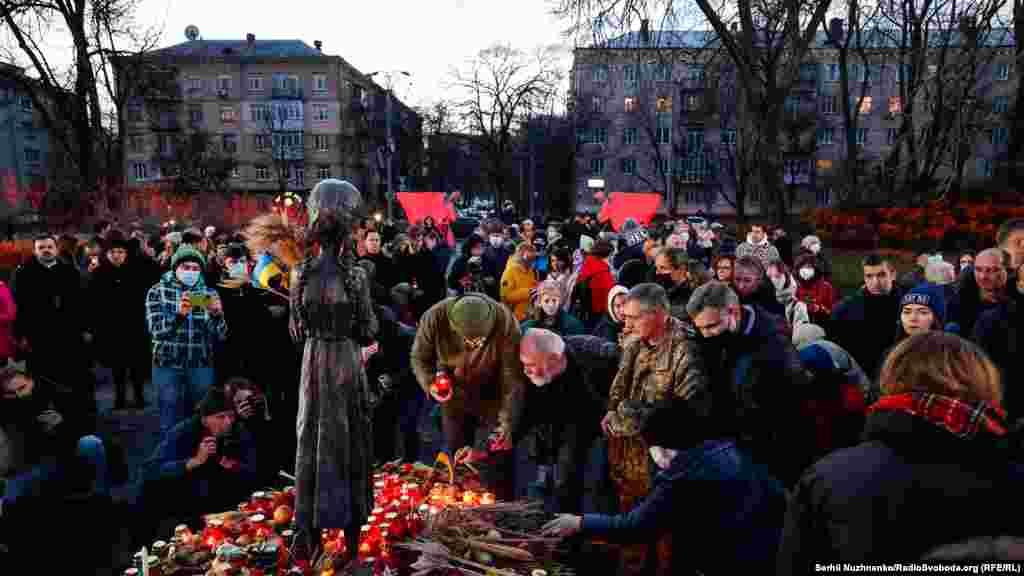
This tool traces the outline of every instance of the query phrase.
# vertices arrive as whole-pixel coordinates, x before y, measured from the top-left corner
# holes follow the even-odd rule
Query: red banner
[[[660,193],[640,193],[612,192],[604,201],[598,214],[598,222],[610,221],[614,230],[618,231],[626,219],[631,218],[642,225],[650,224],[661,203],[662,197]]]
[[[12,168],[4,171],[3,179],[4,199],[11,207],[17,206],[18,194],[18,188],[15,174]]]

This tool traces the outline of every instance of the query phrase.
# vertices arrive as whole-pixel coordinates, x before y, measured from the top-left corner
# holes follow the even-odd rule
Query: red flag
[[[449,208],[445,206],[444,194],[440,192],[397,192],[396,196],[407,216],[408,220],[411,224],[417,224],[429,215],[437,224],[449,216]]]
[[[600,222],[610,221],[614,230],[618,231],[627,218],[631,218],[643,225],[650,223],[661,203],[662,196],[658,193],[638,193],[612,192],[602,205],[597,217]]]

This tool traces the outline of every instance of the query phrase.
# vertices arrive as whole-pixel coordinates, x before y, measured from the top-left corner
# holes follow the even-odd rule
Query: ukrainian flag
[[[259,256],[251,274],[252,282],[253,286],[263,289],[272,289],[281,291],[287,294],[289,289],[289,273],[269,254],[264,253]]]

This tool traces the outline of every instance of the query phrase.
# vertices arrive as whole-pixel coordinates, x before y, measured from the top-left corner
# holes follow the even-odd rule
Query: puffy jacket
[[[522,322],[526,317],[531,295],[530,293],[539,283],[535,272],[532,268],[528,268],[517,258],[511,258],[501,277],[500,288],[501,301],[514,311],[517,321]]]
[[[607,312],[608,302],[608,294],[615,284],[615,280],[608,265],[604,260],[588,255],[585,260],[577,279],[576,286],[585,281],[589,281],[589,286],[592,297],[592,310],[595,318]]]

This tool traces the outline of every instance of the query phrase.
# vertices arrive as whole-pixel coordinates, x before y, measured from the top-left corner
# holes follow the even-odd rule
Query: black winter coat
[[[1013,453],[992,436],[965,440],[921,418],[900,412],[878,412],[868,415],[863,444],[829,454],[806,471],[791,496],[779,553],[777,575],[814,573],[814,563],[845,562],[873,564],[917,559],[933,548],[977,536],[1021,533],[1019,522],[1024,504],[1017,494],[1024,470],[1015,460]]]
[[[89,329],[95,337],[95,349],[100,360],[107,366],[118,366],[124,363],[138,362],[137,356],[148,345],[145,302],[146,293],[151,284],[146,284],[140,268],[128,260],[119,268],[106,261],[92,274],[88,288],[88,304],[85,310],[90,314]]]
[[[615,323],[607,312],[600,320],[594,329],[592,334],[609,342],[617,344],[620,335],[624,327],[622,323]]]
[[[34,258],[16,268],[10,284],[17,308],[14,330],[15,337],[26,337],[36,353],[51,350],[57,354],[69,352],[67,346],[79,347],[82,332],[88,328],[90,307],[83,301],[82,279],[78,271],[71,265],[59,260],[50,268],[45,267]],[[110,314],[118,314],[118,309],[106,311]]]
[[[877,377],[884,355],[897,339],[901,330],[898,321],[902,292],[895,285],[889,295],[875,296],[869,294],[862,288],[857,294],[842,301],[833,311],[831,325],[826,329],[830,340],[835,342],[850,353],[870,378]]]
[[[969,337],[986,352],[1002,373],[1003,391],[1003,406],[1013,420],[1021,417],[1020,413],[1024,408],[1020,403],[1024,397],[1019,389],[1024,383],[1021,379],[1024,375],[1024,365],[1017,354],[1024,351],[1021,330],[1024,326],[1024,312],[1021,308],[1021,302],[1015,298],[1004,305],[983,313],[975,324],[973,333]]]
[[[959,327],[959,334],[968,336],[974,333],[974,326],[981,315],[990,310],[1001,308],[1003,303],[986,303],[982,302],[973,267],[960,276],[960,289],[955,298],[947,305],[946,323],[957,323]],[[1015,281],[1011,277],[1007,282],[1001,301],[1005,302],[1013,298]]]

